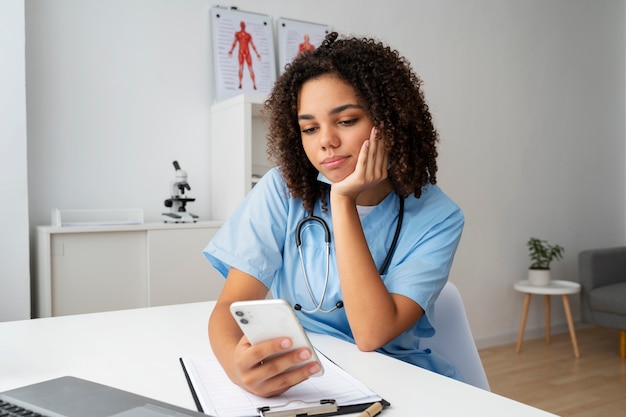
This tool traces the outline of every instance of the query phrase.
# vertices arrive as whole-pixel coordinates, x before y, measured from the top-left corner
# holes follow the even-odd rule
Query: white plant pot
[[[549,285],[550,281],[550,269],[545,270],[535,269],[528,269],[528,280],[531,285],[538,286],[545,286]]]

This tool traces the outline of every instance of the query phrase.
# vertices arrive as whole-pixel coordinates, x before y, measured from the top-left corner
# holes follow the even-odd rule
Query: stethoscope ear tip
[[[336,303],[335,307],[329,310],[322,310],[320,307],[322,306],[317,306],[315,310],[304,310],[300,304],[295,304],[293,308],[297,311],[301,311],[305,313],[310,314],[317,312],[315,311],[320,311],[324,313],[329,313],[335,310],[340,309],[344,307],[344,303],[341,300]]]

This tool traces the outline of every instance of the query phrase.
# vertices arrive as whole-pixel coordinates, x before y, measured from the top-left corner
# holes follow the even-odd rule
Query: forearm
[[[221,302],[218,301],[215,306],[210,317],[208,327],[209,339],[212,350],[223,368],[231,380],[235,381],[233,370],[233,356],[237,345],[242,336],[242,333],[230,314],[229,309],[229,303]]]
[[[212,349],[227,375],[234,383],[255,394],[265,397],[278,395],[320,371],[320,366],[317,362],[306,366],[299,366],[311,357],[311,352],[306,348],[293,349],[292,339],[282,337],[274,338],[251,345],[243,335],[230,313],[230,306],[233,301],[262,299],[267,296],[267,288],[253,277],[232,267],[209,320],[208,330]]]
[[[235,383],[240,383],[235,367],[234,358],[237,347],[243,335],[239,327],[230,313],[231,302],[243,300],[262,299],[267,295],[267,288],[253,277],[234,268],[231,268],[221,293],[210,317],[208,327],[209,339],[213,352],[228,375]]]
[[[341,196],[331,196],[332,215],[338,272],[343,296],[344,305],[351,329],[356,342],[361,350],[376,350],[393,339],[406,329],[405,320],[401,320],[395,297],[387,291],[372,257],[363,232],[355,204],[345,197]]]
[[[237,38],[235,38],[228,53],[231,54],[233,52],[238,41]]]

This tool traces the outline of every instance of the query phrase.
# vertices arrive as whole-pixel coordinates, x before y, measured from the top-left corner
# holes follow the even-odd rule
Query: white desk
[[[64,375],[71,375],[109,385],[191,409],[196,409],[178,360],[181,356],[207,354],[210,350],[207,334],[207,322],[214,302],[205,302],[167,306],[0,323],[0,391]],[[325,335],[311,334],[311,340],[317,348],[392,404],[391,408],[384,410],[380,417],[475,415],[485,416],[546,416],[552,414],[376,353],[361,352],[353,345]]]

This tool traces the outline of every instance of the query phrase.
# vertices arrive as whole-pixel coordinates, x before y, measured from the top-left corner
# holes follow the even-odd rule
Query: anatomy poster
[[[266,96],[270,93],[276,78],[275,58],[271,18],[265,15],[218,7],[213,7],[211,11],[213,57],[217,100],[222,100],[243,93],[254,93]]]
[[[330,27],[325,25],[282,18],[277,19],[278,46],[279,52],[279,69],[281,73],[284,71],[285,65],[292,61],[298,54],[308,50],[312,50],[319,46],[330,31]]]

